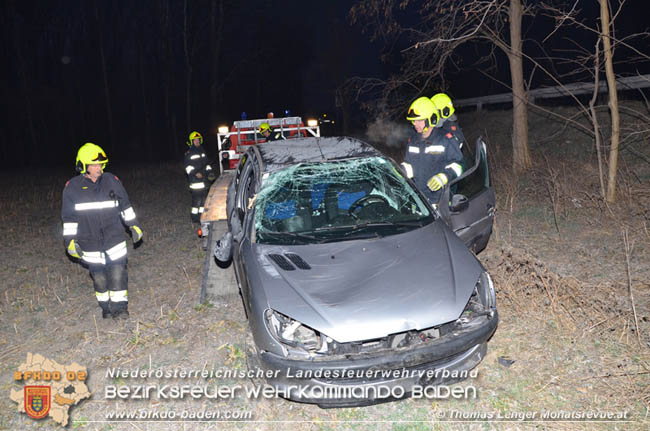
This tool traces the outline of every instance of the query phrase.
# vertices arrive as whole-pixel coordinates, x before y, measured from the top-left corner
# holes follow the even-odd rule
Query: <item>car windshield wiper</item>
[[[284,237],[288,237],[304,239],[311,240],[318,240],[315,236],[304,233],[296,232],[289,232],[269,231],[261,231],[260,234],[265,235]]]
[[[390,221],[372,222],[368,222],[352,225],[330,226],[322,227],[314,229],[313,232],[321,232],[347,230],[355,231],[359,229],[377,227],[397,226],[402,227],[423,226],[424,221],[420,220],[410,220],[408,221]]]

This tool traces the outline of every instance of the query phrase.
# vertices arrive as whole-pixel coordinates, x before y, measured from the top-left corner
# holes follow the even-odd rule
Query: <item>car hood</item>
[[[467,303],[481,272],[482,266],[455,234],[439,220],[424,227],[405,233],[372,240],[352,240],[333,243],[288,246],[253,244],[259,278],[270,308],[288,316],[340,342],[370,340],[410,330],[419,330],[439,325],[457,319]],[[270,255],[286,255],[295,252],[310,269],[301,269],[289,260],[274,260]]]

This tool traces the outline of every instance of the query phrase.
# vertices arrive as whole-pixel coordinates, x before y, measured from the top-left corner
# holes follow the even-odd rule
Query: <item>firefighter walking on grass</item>
[[[460,142],[458,136],[453,134],[441,127],[435,127],[439,124],[440,118],[438,110],[432,101],[426,97],[420,97],[413,102],[408,110],[407,119],[413,124],[415,132],[408,141],[403,167],[408,177],[413,179],[416,185],[425,195],[432,204],[437,204],[440,198],[442,188],[449,182],[462,174],[462,154],[460,150]]]
[[[76,170],[80,174],[67,182],[63,191],[62,216],[64,242],[69,255],[80,260],[83,265],[88,268],[94,285],[95,294],[104,318],[111,316],[118,319],[128,319],[128,288],[126,227],[130,229],[133,241],[137,243],[142,239],[143,233],[125,190],[120,181],[115,175],[104,171],[108,158],[102,148],[92,143],[86,143],[77,151]]]
[[[188,179],[190,191],[192,196],[191,217],[191,221],[198,223],[204,210],[204,204],[207,194],[209,185],[208,181],[213,175],[212,168],[208,162],[208,159],[202,147],[203,139],[202,135],[196,131],[192,131],[189,136],[189,140],[187,144],[190,148],[185,152],[184,159],[184,167]]]

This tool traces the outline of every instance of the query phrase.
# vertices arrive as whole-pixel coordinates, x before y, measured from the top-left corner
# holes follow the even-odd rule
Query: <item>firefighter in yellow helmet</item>
[[[464,136],[458,122],[454,107],[451,99],[446,93],[436,93],[431,99],[439,114],[439,121],[437,127],[440,127],[444,129],[446,133],[450,133],[456,137],[459,141],[461,149],[464,141]]]
[[[203,137],[197,130],[190,133],[187,144],[189,148],[185,153],[184,158],[184,166],[187,177],[192,198],[191,211],[191,221],[196,223],[200,222],[201,215],[204,211],[204,203],[207,195],[209,184],[209,178],[212,178],[213,172],[202,146]]]
[[[103,319],[111,316],[118,319],[128,318],[128,304],[127,243],[125,239],[125,226],[129,228],[135,244],[143,238],[143,233],[127,194],[119,179],[115,175],[103,171],[109,159],[103,149],[92,143],[86,143],[78,150],[75,167],[79,174],[66,183],[63,193],[62,211],[63,237],[67,252],[72,257],[78,259],[87,268],[93,281],[96,298],[102,311]]]
[[[267,122],[265,122],[260,124],[258,131],[267,142],[279,140],[286,139],[280,132],[275,132]]]
[[[413,179],[416,185],[427,197],[431,203],[436,204],[439,200],[442,187],[462,173],[462,156],[457,138],[437,126],[440,121],[440,114],[431,100],[426,97],[420,97],[413,102],[409,108],[406,119],[413,124],[415,132],[408,140],[403,166],[407,176]]]

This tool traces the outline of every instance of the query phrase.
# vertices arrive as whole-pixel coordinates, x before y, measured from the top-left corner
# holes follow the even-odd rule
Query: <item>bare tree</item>
[[[190,130],[192,128],[191,115],[192,69],[192,60],[191,51],[189,47],[190,42],[189,27],[190,25],[188,21],[190,18],[188,11],[188,4],[187,0],[184,0],[183,7],[184,16],[183,25],[183,47],[185,56],[186,76],[186,91],[185,95],[186,121],[186,130]]]
[[[537,2],[517,0],[431,0],[423,2],[404,0],[397,5],[391,0],[363,0],[350,10],[353,20],[366,20],[374,38],[389,37],[392,42],[398,37],[409,37],[413,44],[403,51],[405,62],[399,76],[382,83],[382,91],[378,106],[389,109],[397,102],[399,109],[403,110],[406,103],[404,97],[412,98],[430,91],[435,86],[444,87],[445,70],[449,67],[464,67],[456,52],[465,43],[486,43],[488,53],[472,65],[488,64],[487,70],[494,72],[496,63],[496,47],[506,54],[509,61],[513,96],[513,131],[512,135],[513,157],[513,168],[517,173],[532,166],[528,143],[527,102],[523,66],[522,17],[533,14],[538,6]],[[419,9],[419,23],[415,28],[406,26],[398,16],[405,8],[407,12]]]
[[[606,200],[609,202],[615,202],[616,175],[618,162],[618,154],[620,134],[620,124],[619,109],[616,85],[616,79],[613,66],[613,55],[610,37],[610,15],[607,0],[600,0],[600,14],[602,30],[602,37],[606,68],[605,68],[609,92],[609,106],[612,125],[611,144],[610,148],[609,165]]]
[[[630,109],[619,105],[615,70],[614,52],[618,49],[625,63],[649,64],[650,56],[642,51],[646,44],[648,33],[630,34],[618,38],[614,36],[614,24],[616,17],[620,15],[627,0],[616,1],[611,11],[609,2],[599,0],[600,8],[600,27],[597,22],[586,22],[580,19],[578,7],[580,0],[575,0],[570,9],[566,10],[545,6],[544,13],[552,17],[559,25],[580,30],[595,39],[595,49],[579,46],[563,53],[563,59],[555,59],[559,63],[563,62],[571,67],[571,72],[557,79],[565,79],[569,76],[587,73],[593,74],[594,88],[588,109],[574,96],[574,101],[582,110],[585,116],[590,119],[593,129],[589,134],[594,138],[598,163],[601,196],[608,202],[614,202],[616,198],[616,177],[618,165],[619,149],[626,148],[633,153],[631,143],[644,136],[647,138],[649,132],[647,125],[650,121],[650,117],[645,113]],[[599,75],[604,71],[606,77],[608,93],[608,106],[610,121],[608,170],[606,186],[604,181],[602,149],[604,146],[602,142],[607,130],[598,118],[598,108],[605,108],[596,105],[600,84]],[[637,118],[637,124],[630,124],[625,131],[621,126],[621,108],[631,118]],[[581,127],[580,124],[572,121],[573,126]],[[646,112],[649,107],[646,100]],[[622,146],[627,142],[628,147]]]
[[[99,52],[101,61],[104,92],[109,135],[108,138],[108,147],[110,152],[114,147],[113,141],[114,137],[113,114],[111,100],[111,92],[109,87],[106,57],[104,47],[104,35],[103,30],[104,26],[101,21],[103,20],[97,0],[95,3],[95,17],[97,22],[97,26],[99,41]]]

